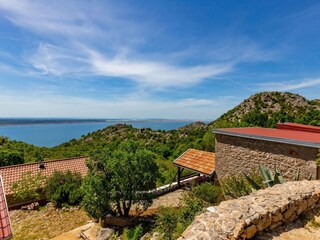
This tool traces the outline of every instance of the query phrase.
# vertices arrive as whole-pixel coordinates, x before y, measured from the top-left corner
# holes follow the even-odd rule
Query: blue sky
[[[263,91],[288,91],[300,94],[309,99],[320,98],[320,1],[229,1],[197,0],[121,1],[48,1],[0,0],[0,117],[60,117],[147,118],[214,119],[252,94]]]

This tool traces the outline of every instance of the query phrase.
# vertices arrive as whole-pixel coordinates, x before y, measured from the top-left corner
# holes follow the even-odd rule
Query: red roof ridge
[[[300,131],[309,132],[320,133],[320,127],[296,123],[287,122],[285,123],[279,123],[276,125],[276,129],[282,129],[291,130]]]
[[[85,156],[81,156],[79,157],[75,157],[67,158],[58,159],[44,160],[42,163],[59,162],[57,161],[73,160],[75,159],[90,158]],[[39,162],[32,162],[20,164],[4,166],[0,167],[0,170],[10,168],[12,168],[24,166],[36,164],[38,164],[41,162],[37,161]]]

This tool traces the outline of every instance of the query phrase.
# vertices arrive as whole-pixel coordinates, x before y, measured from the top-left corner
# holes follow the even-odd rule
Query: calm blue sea
[[[0,126],[0,136],[6,136],[13,140],[23,141],[32,144],[39,146],[43,146],[50,147],[55,146],[68,141],[72,139],[76,139],[86,134],[106,127],[112,125],[119,123],[119,122],[108,121],[104,123],[77,123],[69,124],[71,123],[63,124],[46,124],[24,125],[16,125]],[[135,121],[132,122],[128,121],[127,124],[131,124],[133,127],[140,128],[150,128],[156,130],[160,129],[163,130],[173,130],[191,123],[186,121],[182,122],[176,121],[150,121],[143,121],[139,122]]]

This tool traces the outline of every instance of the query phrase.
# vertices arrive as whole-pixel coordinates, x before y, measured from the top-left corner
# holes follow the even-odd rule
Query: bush
[[[123,235],[123,239],[126,240],[138,240],[142,237],[143,233],[143,229],[141,225],[139,225],[135,227],[130,229],[126,228],[124,230]]]
[[[228,176],[221,180],[220,182],[221,188],[225,196],[227,196],[233,198],[238,198],[249,194],[252,192],[251,188],[249,184],[244,178],[242,175],[237,175],[239,176]]]
[[[250,194],[253,190],[250,184],[245,178],[243,175],[238,175],[236,176],[228,176],[221,180],[220,183],[221,189],[224,194],[226,197],[237,198]],[[260,188],[264,188],[263,180],[259,172],[257,171],[246,174],[260,186]]]
[[[47,199],[53,202],[59,208],[63,206],[67,206],[78,205],[81,201],[83,196],[83,192],[81,187],[82,183],[82,179],[81,174],[69,171],[65,172],[60,172],[58,171],[53,173],[53,175],[47,180],[46,187],[46,195]]]
[[[176,230],[178,221],[178,213],[179,213],[178,209],[171,208],[167,207],[161,207],[157,214],[156,221],[156,229],[159,233],[163,234],[163,239],[168,240],[176,239],[173,236]]]
[[[32,172],[27,172],[22,175],[22,176],[20,180],[16,182],[12,185],[13,195],[15,199],[22,201],[28,200],[32,200],[37,201],[44,197],[43,190],[44,184],[46,180],[46,177],[41,174],[41,172],[40,172],[36,174],[32,174]]]
[[[177,239],[182,233],[191,223],[194,219],[197,214],[199,214],[206,204],[205,205],[204,201],[197,197],[191,192],[187,192],[183,196],[182,202],[178,209],[170,208],[161,208],[157,214],[156,221],[155,226],[156,224],[156,230],[163,235],[163,239],[169,240],[173,239]]]
[[[4,166],[20,164],[24,163],[24,160],[23,155],[21,152],[13,150],[14,151],[4,150],[0,150],[0,167]]]
[[[213,204],[217,204],[221,202],[223,199],[223,194],[219,186],[213,185],[212,183],[206,182],[202,184],[194,187],[192,188],[191,193],[196,197],[207,203]]]

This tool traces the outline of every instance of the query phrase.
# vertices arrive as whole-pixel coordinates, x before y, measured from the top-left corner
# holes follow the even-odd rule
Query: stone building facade
[[[296,130],[269,129],[257,128],[257,130],[250,128],[238,129],[226,129],[216,130],[215,156],[216,174],[218,178],[222,178],[228,175],[238,174],[242,172],[247,173],[258,169],[259,164],[263,164],[271,169],[277,164],[286,179],[292,179],[299,168],[301,172],[300,179],[306,178],[311,173],[313,179],[319,179],[319,167],[317,167],[316,161],[320,146],[320,133],[307,132]],[[313,136],[313,142],[306,142],[304,138]],[[299,139],[288,139],[293,136],[299,136]],[[269,132],[276,136],[265,136]],[[317,133],[319,136],[319,143],[317,143]]]

